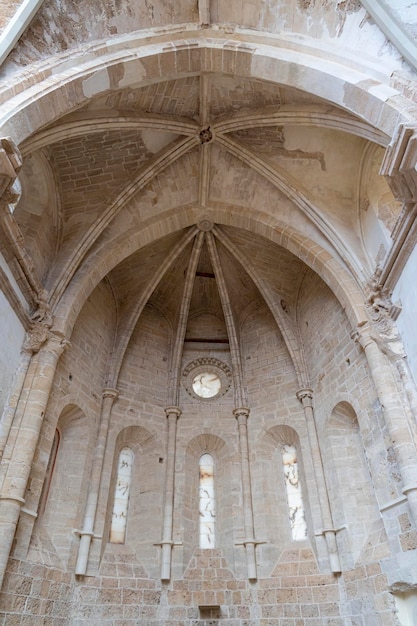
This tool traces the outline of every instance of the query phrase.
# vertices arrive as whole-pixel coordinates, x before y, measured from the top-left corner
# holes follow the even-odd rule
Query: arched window
[[[200,457],[199,466],[199,547],[205,549],[215,547],[215,508],[214,485],[214,458],[209,454],[204,454]]]
[[[302,540],[307,537],[307,527],[305,517],[301,485],[299,480],[297,458],[297,452],[294,445],[286,444],[281,449],[284,474],[291,529],[292,539],[296,541]]]
[[[120,450],[114,496],[114,500],[111,523],[110,534],[110,543],[122,544],[125,542],[129,501],[134,453],[130,448],[126,447]]]

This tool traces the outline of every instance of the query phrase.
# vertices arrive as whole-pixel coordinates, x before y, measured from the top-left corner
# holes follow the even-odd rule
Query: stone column
[[[32,352],[23,349],[21,356],[6,403],[0,422],[0,463],[3,456],[9,434],[20,398],[25,380],[27,375],[29,366],[32,356]]]
[[[27,334],[21,352],[21,358],[15,374],[13,382],[0,422],[0,463],[5,452],[6,444],[14,446],[12,442],[8,441],[14,419],[22,405],[25,399],[23,394],[25,387],[28,391],[32,385],[31,381],[36,371],[36,362],[32,359],[33,355],[37,353],[48,338],[48,327],[42,324],[35,324]]]
[[[404,409],[398,391],[391,364],[388,358],[379,347],[374,330],[370,324],[366,323],[357,329],[354,338],[358,340],[364,351],[370,368],[372,378],[383,410],[385,422],[395,451],[403,484],[402,491],[407,497],[410,509],[415,523],[417,524],[417,451]]]
[[[178,407],[172,406],[165,409],[168,424],[167,443],[166,468],[165,493],[164,513],[163,518],[162,549],[161,580],[170,580],[171,574],[171,563],[173,539],[173,523],[174,501],[175,471],[176,441],[177,419],[181,416],[181,411]]]
[[[113,404],[119,394],[118,390],[111,388],[104,388],[102,396],[102,401],[98,432],[96,437],[95,452],[89,485],[86,505],[82,529],[80,531],[80,541],[75,569],[75,574],[81,576],[85,575],[87,570],[89,553],[92,539],[94,535],[94,530],[97,507],[107,440],[110,417]]]
[[[313,389],[306,388],[298,391],[296,395],[302,404],[306,420],[309,440],[313,463],[314,472],[318,491],[323,528],[322,531],[325,538],[329,557],[330,568],[332,572],[339,573],[341,569],[336,539],[336,531],[334,528],[323,463],[315,418],[313,406]]]
[[[246,555],[248,578],[250,580],[257,580],[257,575],[256,558],[255,549],[256,543],[254,531],[253,508],[251,485],[247,423],[249,416],[249,409],[244,407],[234,409],[233,413],[237,420],[238,428],[240,451],[242,483],[243,505],[245,538],[243,542],[246,549]]]
[[[65,348],[69,343],[61,334],[49,332],[47,341],[34,358],[36,362],[36,367],[30,385],[25,406],[22,415],[15,442],[0,494],[0,588],[3,579],[20,513],[21,507],[24,503],[24,496],[46,409],[58,361]]]

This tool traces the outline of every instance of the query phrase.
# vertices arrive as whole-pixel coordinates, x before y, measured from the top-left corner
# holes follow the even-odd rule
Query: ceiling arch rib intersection
[[[168,114],[160,104],[158,90],[164,91],[166,109],[175,98],[175,85],[170,87],[171,94],[162,81],[128,89],[130,102],[141,101],[131,94],[147,89],[147,97],[155,89],[154,103],[145,110],[134,104],[130,110],[106,110],[106,103],[114,102],[113,94],[120,96],[120,89],[99,91],[89,99],[85,107],[32,136],[21,146],[27,155],[36,150],[46,150],[53,154],[57,142],[65,143],[67,134],[73,138],[110,132],[119,126],[145,133],[148,137],[171,132],[180,137],[154,153],[152,158],[135,177],[121,184],[97,218],[72,231],[73,239],[64,235],[54,272],[50,273],[47,286],[52,289],[54,306],[61,310],[59,303],[75,278],[75,287],[81,274],[102,247],[110,244],[112,231],[120,239],[123,231],[114,227],[119,220],[121,228],[133,201],[152,187],[160,186],[161,174],[181,166],[185,155],[198,173],[198,192],[189,202],[197,216],[214,211],[220,198],[210,196],[213,177],[219,170],[217,159],[219,146],[245,165],[241,172],[235,161],[230,176],[241,176],[239,184],[244,185],[245,172],[257,171],[259,188],[271,183],[279,192],[269,208],[277,226],[280,221],[281,197],[290,198],[295,216],[297,209],[305,215],[298,218],[298,229],[293,222],[290,229],[298,233],[300,241],[313,242],[317,245],[316,255],[328,253],[351,280],[359,285],[366,279],[370,264],[361,249],[360,232],[349,206],[354,205],[353,178],[339,188],[335,185],[330,189],[328,205],[318,202],[317,197],[309,198],[302,179],[292,165],[299,161],[308,184],[313,178],[326,177],[325,185],[337,180],[325,167],[334,161],[345,138],[349,136],[352,147],[349,160],[353,165],[369,140],[381,145],[388,143],[386,129],[382,130],[310,94],[302,93],[298,81],[289,88],[289,75],[281,85],[266,82],[258,77],[229,76],[216,72],[193,74],[192,82],[199,81],[199,108],[188,118],[184,115],[187,98],[182,98],[182,116]],[[282,137],[278,153],[267,157],[253,145],[244,142],[239,132],[257,129],[265,134],[267,128],[275,129]],[[235,104],[241,81],[252,82],[252,99],[246,108]],[[311,146],[317,139],[311,129],[332,133],[333,151],[329,149],[329,133],[323,156],[318,159],[320,146]],[[201,132],[210,129],[209,142],[201,144]],[[128,228],[146,228],[147,220],[139,221]],[[223,102],[219,101],[217,80],[220,75]],[[264,211],[265,204],[258,203],[256,210]],[[217,148],[216,159],[212,159],[213,145]],[[233,48],[235,62],[241,53]],[[107,259],[107,272],[111,271],[112,262]],[[300,144],[300,134],[307,141],[305,146]],[[240,202],[231,200],[230,205],[238,207]],[[162,220],[162,213],[150,220]],[[289,230],[283,219],[283,232]],[[64,223],[71,217],[69,212],[64,217]],[[266,210],[265,223],[271,220]],[[344,178],[338,174],[337,183]]]

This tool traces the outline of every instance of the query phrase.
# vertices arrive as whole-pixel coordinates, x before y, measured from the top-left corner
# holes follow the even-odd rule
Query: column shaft
[[[381,351],[375,341],[362,330],[359,339],[364,350],[379,399],[384,412],[384,418],[392,441],[403,482],[403,492],[407,497],[414,521],[417,523],[417,453],[412,434],[407,422],[407,417],[401,402],[389,360]]]
[[[59,358],[68,342],[61,336],[51,334],[47,342],[35,357],[36,361],[36,367],[19,428],[0,494],[0,588],[3,579],[22,505],[40,433],[57,365]]]
[[[246,554],[248,577],[249,580],[256,580],[257,576],[256,558],[255,549],[256,542],[254,534],[253,507],[251,484],[249,456],[249,450],[247,430],[247,421],[249,414],[249,409],[245,408],[239,408],[234,410],[234,414],[237,420],[238,425],[241,465],[242,485],[243,507],[245,537],[244,542],[246,549]]]
[[[312,401],[313,393],[312,389],[302,389],[296,394],[302,404],[306,420],[315,477],[318,491],[323,528],[323,532],[328,550],[330,567],[331,571],[337,573],[341,571],[336,539],[327,487],[316,423],[315,418]]]
[[[161,576],[161,580],[170,580],[171,574],[171,564],[173,537],[174,488],[175,486],[175,469],[177,420],[181,414],[179,407],[169,407],[165,409],[168,423],[167,444],[166,469],[165,492],[165,498],[163,520],[162,545],[162,553]]]
[[[85,575],[87,570],[88,560],[91,542],[93,535],[102,474],[111,411],[114,401],[118,396],[118,391],[115,389],[104,389],[99,426],[96,441],[95,452],[89,486],[82,530],[80,532],[80,541],[75,571],[75,575]]]
[[[1,461],[12,425],[14,416],[16,412],[19,401],[25,381],[32,355],[29,351],[23,351],[14,378],[0,422],[0,461]]]

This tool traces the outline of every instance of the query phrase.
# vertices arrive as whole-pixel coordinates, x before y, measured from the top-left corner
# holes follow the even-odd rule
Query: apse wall
[[[122,363],[118,385],[119,397],[114,400],[103,462],[96,521],[87,576],[74,576],[75,559],[94,459],[98,420],[116,316],[110,290],[103,284],[97,288],[82,310],[71,340],[71,346],[59,366],[34,468],[37,479],[46,468],[55,428],[71,402],[79,408],[67,424],[72,428],[79,424],[79,438],[70,435],[67,462],[57,454],[56,463],[72,471],[52,480],[51,497],[58,487],[63,492],[59,509],[45,505],[46,516],[37,520],[26,559],[11,558],[0,606],[5,623],[37,623],[85,626],[97,624],[142,624],[148,626],[203,626],[218,623],[224,626],[343,626],[350,617],[358,624],[395,624],[385,578],[377,561],[387,554],[385,535],[375,507],[349,492],[349,504],[363,523],[352,535],[349,519],[337,538],[342,566],[341,575],[331,574],[320,522],[320,488],[313,460],[314,451],[302,406],[296,395],[300,387],[285,343],[263,301],[254,302],[238,323],[245,390],[249,410],[248,438],[258,579],[248,582],[243,511],[241,453],[234,409],[236,405],[233,380],[225,394],[211,401],[199,399],[189,392],[181,378],[179,398],[181,413],[177,423],[171,581],[160,582],[161,548],[165,481],[167,422],[165,413],[173,331],[168,320],[153,306],[146,307],[136,327]],[[383,492],[383,481],[393,482],[381,458],[383,427],[363,356],[351,337],[349,325],[342,308],[326,286],[313,272],[307,272],[296,307],[289,304],[288,313],[298,324],[310,374],[325,472],[334,475],[328,484],[331,501],[342,489],[343,467],[337,466],[337,435],[327,427],[335,406],[342,401],[349,402],[359,426],[352,431],[352,442],[365,466],[362,475],[385,472],[375,490]],[[216,543],[213,549],[200,549],[198,537],[198,466],[200,454],[208,452],[213,456],[216,505]],[[118,456],[124,447],[131,448],[134,458],[125,543],[116,545],[109,540]],[[299,481],[302,487],[307,533],[301,540],[293,540],[283,467],[282,447],[287,444],[296,448]],[[181,368],[200,358],[211,358],[231,366],[230,354],[225,346],[206,349],[187,343]],[[369,475],[365,493],[372,501],[373,485]],[[67,507],[68,528],[57,528]],[[37,501],[29,487],[28,501],[35,510]],[[75,494],[70,486],[79,485]]]

